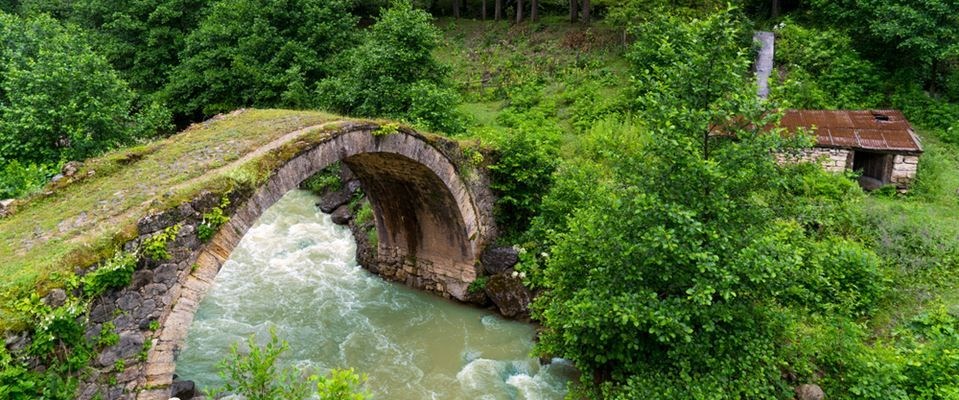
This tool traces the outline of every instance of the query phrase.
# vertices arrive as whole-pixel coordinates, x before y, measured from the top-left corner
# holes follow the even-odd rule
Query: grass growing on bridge
[[[136,221],[144,216],[191,198],[202,189],[225,189],[245,178],[239,170],[257,165],[270,157],[271,152],[256,155],[256,150],[299,129],[342,119],[333,115],[316,112],[276,110],[250,110],[198,124],[169,138],[114,152],[84,163],[72,182],[62,181],[48,186],[44,192],[17,206],[16,214],[0,220],[0,311],[0,331],[19,328],[20,324],[11,309],[13,301],[35,290],[42,293],[58,285],[58,275],[72,273],[79,268],[85,268],[113,252],[117,245],[136,237]],[[285,154],[281,147],[271,154]]]

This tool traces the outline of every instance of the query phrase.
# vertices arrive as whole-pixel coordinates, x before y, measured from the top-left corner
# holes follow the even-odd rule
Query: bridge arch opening
[[[155,344],[148,353],[145,380],[140,387],[167,388],[172,382],[177,354],[184,343],[197,308],[224,263],[246,232],[270,206],[309,177],[338,161],[348,166],[359,181],[373,209],[378,237],[376,265],[402,272],[391,277],[412,286],[438,292],[462,300],[468,296],[467,287],[478,275],[478,259],[486,241],[493,235],[491,205],[476,199],[453,161],[430,140],[416,132],[403,130],[389,135],[374,135],[378,125],[346,123],[337,131],[276,169],[266,183],[262,185],[230,215],[230,220],[196,256],[196,271],[186,276],[173,296],[172,308],[161,317],[161,329]],[[160,389],[141,391],[138,399],[163,398],[167,393]]]

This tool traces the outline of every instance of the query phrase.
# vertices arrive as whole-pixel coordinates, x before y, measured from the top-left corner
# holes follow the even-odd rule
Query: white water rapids
[[[355,261],[355,244],[348,229],[336,225],[315,207],[316,197],[302,191],[293,191],[274,204],[246,234],[218,275],[211,291],[201,303],[184,349],[177,360],[177,373],[183,379],[195,380],[200,388],[220,385],[215,365],[229,353],[230,346],[254,333],[261,344],[269,338],[269,329],[274,326],[279,337],[289,342],[291,350],[283,355],[284,362],[322,374],[333,368],[353,368],[368,375],[367,387],[379,399],[561,399],[574,368],[559,360],[545,367],[529,356],[534,331],[529,325],[505,320],[489,312],[453,302],[386,281],[360,268]]]

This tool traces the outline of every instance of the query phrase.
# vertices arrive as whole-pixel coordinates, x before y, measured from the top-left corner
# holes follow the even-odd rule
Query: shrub
[[[457,115],[454,106],[459,101],[455,93],[447,87],[448,68],[435,60],[431,53],[440,44],[440,32],[432,25],[430,13],[414,8],[408,0],[396,0],[389,9],[383,10],[378,20],[371,28],[363,44],[349,52],[341,62],[341,70],[333,77],[324,80],[317,85],[316,94],[319,105],[343,113],[362,116],[382,116],[400,118],[424,125],[428,128],[453,133],[463,131],[461,117]]]
[[[488,282],[488,277],[482,276],[484,277],[477,277],[474,281],[470,283],[467,289],[469,294],[473,294],[481,292],[484,290]]]
[[[844,33],[829,29],[816,29],[804,27],[788,19],[777,28],[776,53],[776,61],[786,73],[786,80],[780,84],[773,83],[771,87],[773,98],[788,101],[791,107],[811,109],[850,109],[875,108],[884,101],[884,93],[881,76],[877,67],[870,62],[862,58],[852,45],[852,39]]]
[[[173,70],[165,92],[176,111],[187,116],[210,115],[245,106],[267,107],[271,106],[306,107],[312,104],[308,91],[316,82],[329,76],[330,62],[342,51],[354,46],[356,18],[350,12],[351,0],[225,0],[213,3],[203,19],[185,40],[181,54],[182,62]]]
[[[168,260],[170,257],[167,247],[168,243],[176,238],[180,228],[179,224],[165,228],[164,230],[145,240],[142,245],[144,254],[151,259],[159,261]]]
[[[308,398],[315,393],[322,400],[362,400],[368,398],[369,394],[361,389],[361,385],[366,378],[355,374],[353,370],[332,370],[329,376],[321,377],[315,375],[307,377],[293,367],[278,368],[279,356],[289,348],[289,344],[277,337],[275,329],[271,328],[269,341],[263,347],[256,344],[255,335],[251,335],[246,342],[247,350],[245,354],[241,353],[238,342],[232,346],[230,356],[222,360],[219,366],[221,378],[227,383],[222,387],[212,390],[210,396],[215,398],[224,393],[241,396],[250,400],[294,399]],[[316,382],[315,391],[309,386],[311,381]]]
[[[0,168],[0,199],[15,198],[22,197],[38,190],[47,183],[48,179],[53,176],[56,170],[53,165],[29,163],[25,165],[16,160],[11,160]]]
[[[203,218],[201,222],[197,227],[197,237],[203,242],[208,242],[220,228],[223,225],[228,222],[230,218],[224,214],[224,211],[230,204],[229,198],[224,195],[221,199],[220,204],[212,209],[211,211],[203,214]]]
[[[317,195],[322,195],[342,189],[343,183],[340,177],[341,166],[340,162],[335,162],[307,179],[299,186]]]
[[[79,160],[128,143],[138,138],[154,134],[156,129],[168,126],[169,120],[163,121],[164,113],[159,105],[151,105],[142,112],[134,112],[135,95],[104,58],[93,52],[84,33],[73,27],[63,27],[50,17],[42,16],[27,19],[0,13],[0,42],[14,44],[2,47],[0,60],[0,160],[18,160],[23,163],[54,164],[68,160]]]
[[[117,252],[112,258],[100,264],[100,266],[86,275],[82,279],[84,293],[87,297],[92,298],[104,293],[107,289],[125,287],[131,282],[133,273],[136,266],[136,255],[131,253],[121,252]]]

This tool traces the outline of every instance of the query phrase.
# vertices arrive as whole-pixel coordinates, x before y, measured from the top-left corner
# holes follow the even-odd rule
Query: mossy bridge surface
[[[481,273],[478,266],[479,255],[496,234],[492,214],[493,199],[483,167],[464,155],[464,146],[476,146],[382,122],[348,119],[317,112],[274,110],[241,110],[194,126],[170,138],[113,153],[84,163],[76,172],[48,186],[44,192],[14,204],[9,215],[0,220],[0,297],[0,329],[9,333],[27,327],[11,307],[17,299],[36,292],[42,296],[65,284],[65,277],[86,273],[120,249],[137,253],[137,267],[129,286],[112,290],[89,303],[87,336],[95,336],[105,324],[113,324],[121,336],[118,344],[99,351],[78,397],[168,399],[176,358],[199,303],[231,251],[264,210],[311,175],[340,160],[358,179],[373,209],[378,240],[375,263],[391,272],[389,278],[465,301],[469,284]],[[197,230],[206,214],[220,205],[225,197],[230,201],[224,212],[229,219],[208,242],[199,240]],[[169,235],[162,258],[142,250],[159,235]],[[126,360],[124,371],[111,371],[120,359]]]

